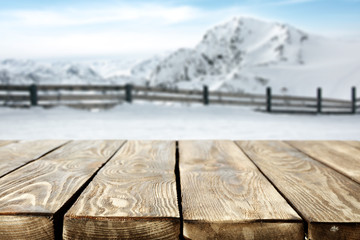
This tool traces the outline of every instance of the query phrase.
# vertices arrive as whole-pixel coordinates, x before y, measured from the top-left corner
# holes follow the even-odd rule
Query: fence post
[[[355,114],[356,112],[356,88],[354,87],[352,87],[352,113]]]
[[[38,104],[37,86],[38,85],[33,84],[32,85],[31,84],[29,88],[30,96],[30,102],[31,106],[37,106]]]
[[[267,112],[271,112],[271,107],[272,109],[271,102],[271,89],[272,88],[268,87],[266,89],[266,108]]]
[[[205,105],[209,105],[209,93],[208,86],[204,85],[203,88],[203,104]]]
[[[130,84],[126,84],[125,87],[125,100],[130,103],[132,102],[132,85]]]
[[[322,109],[322,90],[321,88],[317,88],[317,113],[321,113]]]

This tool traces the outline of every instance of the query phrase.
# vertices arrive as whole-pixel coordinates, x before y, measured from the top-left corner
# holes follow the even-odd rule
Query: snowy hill
[[[316,87],[325,87],[325,96],[349,98],[349,88],[354,85],[360,87],[360,60],[359,55],[360,43],[349,43],[313,36],[288,25],[284,24],[267,22],[249,18],[234,18],[232,20],[207,31],[202,40],[194,49],[181,49],[171,54],[158,65],[151,76],[151,84],[170,87],[191,88],[201,88],[204,84],[209,85],[211,90],[219,90],[237,92],[247,92],[264,93],[266,86],[272,86],[275,92],[282,94],[293,94],[314,96]]]
[[[136,84],[143,85],[147,80],[139,74],[135,75],[131,74],[131,69],[138,61],[105,60],[97,61],[74,62],[72,61],[39,62],[31,60],[23,60],[8,59],[0,61],[0,84],[29,84],[33,83],[40,84],[124,84],[130,82],[135,82]]]
[[[34,61],[28,60],[5,60],[0,63],[0,82],[5,83],[29,84],[32,83],[50,83],[55,82],[59,83],[82,82],[87,83],[100,81],[101,79],[99,75],[93,70],[89,67],[76,64],[62,63],[44,64],[40,64]]]
[[[159,65],[152,76],[153,82],[162,84],[170,79],[174,80],[168,84],[185,81],[204,80],[204,77],[211,76],[223,76],[229,74],[233,75],[239,72],[238,70],[250,66],[265,66],[274,65],[279,63],[298,64],[303,64],[302,49],[303,42],[307,40],[308,36],[304,33],[288,26],[276,23],[263,22],[255,19],[239,18],[234,18],[233,20],[209,30],[204,36],[202,41],[193,49],[181,49],[172,54]]]
[[[143,60],[110,60],[79,62],[50,62],[42,63],[29,60],[0,60],[0,83],[5,84],[53,83],[92,84],[123,84],[128,82],[139,85],[165,86],[172,88],[179,88],[200,89],[204,85],[208,85],[213,90],[237,92],[264,93],[267,86],[272,86],[274,93],[308,96],[314,96],[317,87],[324,87],[324,97],[349,98],[350,86],[357,86],[360,90],[360,43],[351,42],[329,39],[306,33],[291,26],[282,23],[270,22],[250,18],[238,17],[207,31],[200,42],[191,49],[180,49],[174,52]]]

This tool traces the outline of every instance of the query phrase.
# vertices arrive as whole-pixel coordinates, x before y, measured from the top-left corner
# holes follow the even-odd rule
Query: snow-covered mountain
[[[170,87],[189,88],[200,88],[205,84],[209,86],[211,90],[264,93],[266,86],[272,86],[276,92],[282,94],[314,95],[316,87],[324,87],[325,95],[329,96],[349,98],[349,88],[354,85],[360,87],[360,44],[328,39],[308,34],[289,25],[273,22],[268,22],[250,18],[239,17],[215,27],[207,31],[200,43],[192,49],[180,49],[161,61],[154,71],[151,77],[151,84]]]
[[[185,81],[204,80],[208,75],[213,76],[238,75],[242,68],[252,66],[267,66],[281,63],[294,64],[304,64],[302,49],[303,44],[308,38],[307,34],[289,26],[282,24],[265,22],[253,19],[245,18],[234,18],[233,20],[209,30],[204,36],[202,41],[193,49],[180,49],[172,54],[158,65],[152,76],[153,82],[161,84],[166,83],[170,84]],[[173,82],[166,82],[171,78]]]
[[[204,85],[208,85],[211,90],[216,90],[238,92],[264,93],[266,86],[272,86],[275,93],[285,94],[314,96],[317,87],[324,87],[324,96],[348,98],[351,85],[360,87],[360,42],[348,42],[330,39],[306,33],[286,24],[265,21],[242,17],[237,17],[207,31],[200,42],[191,49],[180,49],[174,52],[139,61],[135,60],[110,60],[79,62],[61,62],[41,63],[29,60],[6,60],[0,61],[0,83],[4,84],[13,83],[19,84],[40,83],[105,84],[123,84],[129,82],[139,85],[163,86],[173,88],[181,88],[200,89]]]
[[[100,81],[100,76],[94,71],[91,68],[77,64],[62,63],[44,64],[40,64],[34,61],[28,60],[14,60],[8,59],[0,62],[0,81],[3,83],[21,83],[25,84],[34,83],[60,82],[58,83],[75,82],[87,82],[85,83]]]
[[[0,62],[0,83],[5,84],[11,83],[16,84],[29,84],[33,83],[42,84],[110,84],[134,81],[134,79],[128,74],[127,74],[129,66],[124,70],[124,62],[119,63],[115,61],[98,61],[81,63],[77,62],[38,62],[30,60],[19,60],[7,59]]]
[[[118,84],[133,83],[139,85],[145,85],[149,80],[151,73],[158,63],[162,60],[163,56],[158,55],[148,59],[142,60],[132,59],[104,60],[66,61],[58,61],[40,62],[32,60],[26,60],[8,59],[0,60],[0,84],[30,84],[34,83],[39,84]]]

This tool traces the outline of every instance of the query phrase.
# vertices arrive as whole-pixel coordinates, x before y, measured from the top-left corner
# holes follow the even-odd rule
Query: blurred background
[[[234,1],[130,1],[41,1],[6,1],[0,0],[0,139],[96,139],[100,138],[135,139],[360,139],[360,129],[356,126],[360,118],[360,95],[356,93],[360,86],[360,0],[280,0],[268,1],[256,0]]]

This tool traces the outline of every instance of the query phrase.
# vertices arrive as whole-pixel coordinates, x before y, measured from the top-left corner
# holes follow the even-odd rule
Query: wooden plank
[[[275,100],[295,101],[305,101],[316,102],[317,99],[313,97],[309,97],[293,96],[274,95],[273,95],[272,94],[272,99]],[[330,103],[345,104],[350,105],[351,103],[351,101],[339,99],[325,98],[323,98],[322,101],[324,103]]]
[[[37,86],[39,91],[53,91],[66,90],[73,91],[77,90],[82,91],[114,91],[123,90],[125,89],[124,86],[120,85],[67,85],[63,84],[65,85],[39,85]]]
[[[13,140],[0,140],[0,147],[14,143],[18,142],[17,141]]]
[[[30,97],[29,95],[12,95],[0,94],[0,101],[29,101]]]
[[[243,150],[254,162],[259,168],[297,210],[308,223],[308,240],[325,239],[329,240],[336,239],[359,239],[360,233],[360,199],[360,185],[332,169],[311,158],[284,142],[276,141],[239,141],[238,144]]]
[[[324,98],[322,100],[325,104],[326,102],[335,103],[342,103],[346,104],[351,105],[351,101],[347,100],[338,99],[328,98]]]
[[[298,102],[300,103],[285,102],[273,101],[272,104],[273,106],[282,107],[298,107],[311,108],[315,108],[318,106],[314,104],[304,103]],[[322,104],[322,108],[328,110],[340,110],[349,109],[350,111],[351,106],[349,105],[330,105]]]
[[[279,107],[294,107],[311,108],[316,108],[316,105],[312,104],[302,103],[293,103],[281,102],[277,102],[273,101],[272,104],[272,106]]]
[[[313,97],[309,97],[293,96],[276,95],[272,95],[272,99],[275,100],[281,100],[298,101],[305,101],[316,102],[317,99]]]
[[[3,91],[29,91],[29,86],[25,85],[4,85],[0,84],[0,90]]]
[[[241,152],[234,142],[228,141],[181,141],[179,145],[182,206],[184,225],[184,237],[191,239],[304,239],[303,221],[284,199],[258,170],[254,164]]]
[[[135,95],[133,96],[134,100],[143,100],[158,101],[162,101],[181,102],[193,102],[202,103],[202,99],[198,98],[190,97],[172,97],[164,96],[146,95]]]
[[[351,105],[346,105],[348,106],[344,105],[322,105],[322,108],[327,110],[328,111],[333,111],[331,110],[338,111],[348,110],[350,111],[352,107]]]
[[[100,238],[109,239],[179,239],[180,227],[179,211],[177,202],[176,185],[174,170],[175,166],[175,142],[165,141],[129,141],[124,146],[99,172],[77,201],[65,215],[64,234],[64,239],[96,239]]]
[[[72,199],[76,194],[91,177],[117,150],[124,141],[74,141],[62,147],[40,159],[29,164],[18,170],[7,175],[0,179],[0,239],[48,239],[61,238],[62,221],[63,213],[70,204],[72,204]]]
[[[224,92],[214,91],[209,92],[210,96],[218,97],[222,98],[223,97],[243,98],[254,99],[260,99],[265,100],[265,95],[258,94],[240,93]]]
[[[299,109],[295,110],[291,109],[271,109],[271,114],[277,114],[275,113],[282,114],[317,114],[317,112],[316,111],[312,111],[303,109]],[[262,112],[267,112],[265,111],[264,111]]]
[[[242,105],[249,106],[247,105],[254,106],[265,106],[265,102],[246,101],[233,100],[217,99],[213,99],[209,98],[210,104],[221,104],[238,105]]]
[[[157,93],[164,93],[179,94],[194,95],[198,95],[202,96],[202,91],[196,90],[192,90],[174,89],[170,89],[154,87],[135,86],[133,86],[133,90],[138,91],[148,92]]]
[[[17,143],[4,146],[0,148],[0,177],[1,177],[10,172],[22,166],[27,163],[37,159],[51,151],[57,148],[66,143],[66,141],[62,140],[42,140],[38,141],[22,141]]]
[[[72,101],[89,100],[93,101],[106,100],[119,100],[123,101],[125,97],[124,95],[106,94],[76,94],[66,95],[62,94],[60,95],[39,95],[38,97],[38,101]]]
[[[321,162],[345,175],[354,180],[360,183],[360,150],[341,141],[287,141],[290,145],[305,153],[311,157]]]

